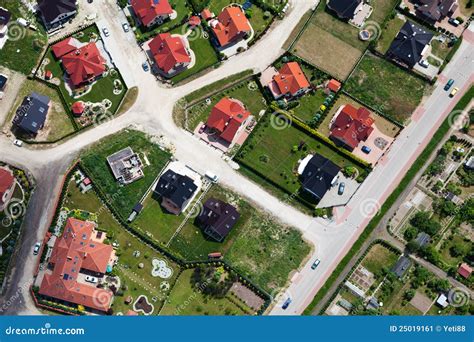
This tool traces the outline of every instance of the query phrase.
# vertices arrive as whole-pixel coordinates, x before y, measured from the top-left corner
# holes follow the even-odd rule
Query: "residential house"
[[[441,21],[447,17],[451,17],[458,7],[459,6],[457,0],[415,0],[414,2],[416,5],[416,15],[425,21],[426,21],[433,25],[437,22]]]
[[[8,169],[4,167],[0,167],[0,211],[3,211],[12,197],[14,191],[15,185],[15,179],[12,172]]]
[[[398,63],[409,68],[413,68],[421,59],[425,52],[430,42],[433,37],[432,33],[417,24],[407,21],[406,22],[399,32],[386,53],[386,56]]]
[[[170,4],[168,0],[131,0],[130,3],[135,14],[137,18],[142,25],[147,27],[151,27],[157,24],[161,24],[173,14],[173,9]]]
[[[303,190],[309,193],[315,198],[319,200],[323,198],[327,191],[336,183],[341,168],[328,159],[318,154],[314,155],[309,155],[301,161],[298,168],[298,172],[300,175]]]
[[[305,94],[310,88],[310,84],[300,66],[297,62],[290,62],[283,65],[277,74],[273,77],[272,81],[268,84],[268,88],[269,88],[272,94],[275,99],[279,99],[283,97],[289,98],[293,98]]]
[[[472,272],[472,268],[466,263],[462,263],[458,269],[458,274],[464,278],[467,279],[469,278]]]
[[[210,198],[204,203],[202,211],[197,218],[197,223],[202,227],[204,234],[219,242],[222,242],[230,232],[237,222],[240,217],[240,215],[235,207],[225,202],[214,198]]]
[[[327,83],[327,87],[331,92],[335,93],[339,92],[342,86],[340,82],[334,79],[332,79]]]
[[[47,29],[55,28],[56,27],[67,21],[72,17],[77,14],[78,7],[77,4],[77,0],[38,0],[38,11],[39,11],[44,24]]]
[[[334,141],[336,145],[341,146],[352,152],[362,141],[366,141],[373,131],[374,119],[370,116],[370,112],[364,107],[357,109],[350,104],[346,104],[339,109],[339,113],[333,122],[331,128],[330,138]]]
[[[359,7],[363,4],[363,0],[327,0],[327,8],[335,14],[336,14],[339,19],[346,21],[348,21],[353,18]]]
[[[437,306],[438,305],[442,308],[446,308],[449,304],[448,299],[445,294],[441,293],[437,299],[436,302]]]
[[[416,241],[418,245],[422,248],[428,245],[431,241],[431,236],[428,234],[424,232],[420,232],[417,236],[415,241]]]
[[[216,39],[218,44],[221,48],[225,48],[242,40],[248,38],[252,31],[250,23],[240,6],[228,6],[214,19],[210,20],[209,24]]]
[[[94,311],[107,312],[112,304],[113,294],[110,290],[99,288],[85,281],[86,275],[102,278],[106,272],[111,271],[116,259],[112,246],[104,243],[106,237],[105,233],[95,230],[95,223],[76,219],[71,217],[67,219],[63,234],[55,242],[48,266],[40,286],[39,294],[43,296],[54,300],[83,306]]]
[[[206,21],[208,21],[216,16],[211,12],[209,8],[206,8],[202,10],[201,14],[201,18]]]
[[[8,25],[11,19],[11,14],[7,9],[0,7],[0,48],[1,50],[8,39]]]
[[[134,153],[131,147],[127,147],[107,157],[107,162],[116,180],[125,185],[132,183],[140,178],[144,177],[143,169],[143,164],[138,154]]]
[[[412,262],[409,257],[405,256],[403,256],[398,259],[397,263],[393,266],[392,271],[393,272],[394,272],[397,277],[402,278],[406,273],[408,271],[412,264]]]
[[[212,109],[207,121],[206,126],[217,133],[221,139],[229,143],[232,143],[237,135],[248,121],[251,114],[245,107],[243,103],[238,100],[232,98],[224,97]]]
[[[154,190],[154,194],[161,200],[162,207],[172,214],[179,215],[187,206],[197,191],[198,187],[193,180],[188,176],[179,174],[170,169],[161,176]]]
[[[13,120],[13,125],[18,129],[20,134],[28,136],[36,136],[45,124],[48,112],[51,106],[51,101],[49,97],[34,92],[23,99],[22,104],[18,108],[15,116]]]
[[[149,44],[150,51],[158,68],[167,75],[171,75],[183,70],[191,63],[191,54],[187,47],[188,45],[186,37],[178,35],[172,35],[169,33],[163,33],[156,36]]]

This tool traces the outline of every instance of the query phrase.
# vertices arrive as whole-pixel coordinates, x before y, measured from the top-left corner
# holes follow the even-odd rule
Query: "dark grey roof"
[[[229,204],[218,199],[210,198],[205,203],[202,211],[198,218],[199,224],[204,227],[205,233],[218,241],[222,241],[229,233],[236,223],[240,216],[236,208]]]
[[[402,62],[410,67],[410,68],[420,61],[422,52],[426,45],[431,41],[433,34],[422,27],[409,21],[407,21],[403,26],[387,51],[387,56]]]
[[[328,8],[335,12],[340,19],[349,20],[353,18],[356,9],[362,1],[363,0],[329,0],[327,3]]]
[[[316,198],[321,199],[331,187],[334,179],[338,174],[340,170],[338,166],[328,159],[316,153],[310,160],[305,168],[301,177],[303,188],[315,196]]]
[[[4,89],[5,86],[7,82],[8,78],[5,76],[0,74],[0,90]]]
[[[416,240],[416,241],[420,247],[423,247],[429,244],[431,240],[431,239],[430,235],[424,232],[420,232],[417,237]]]
[[[193,180],[189,177],[178,174],[171,170],[167,170],[160,178],[154,190],[154,192],[160,196],[168,199],[176,205],[182,208],[193,195],[197,188],[197,187]]]
[[[69,13],[77,10],[77,3],[76,5],[77,0],[38,0],[38,7],[46,23],[50,23],[63,14]]]
[[[137,213],[140,213],[142,211],[143,207],[144,206],[140,203],[137,203],[133,208],[132,210]]]
[[[419,0],[419,6],[417,9],[417,14],[430,22],[434,22],[439,21],[457,8],[456,0]]]
[[[1,8],[0,9],[0,28],[8,24],[11,18],[11,14],[8,10]]]
[[[400,278],[404,276],[404,275],[412,265],[412,262],[409,257],[403,256],[399,258],[397,262],[392,269],[393,272]]]
[[[25,133],[30,134],[36,134],[44,126],[49,108],[50,99],[46,96],[33,92],[28,96],[24,98],[22,103],[17,110],[13,123],[20,129]]]

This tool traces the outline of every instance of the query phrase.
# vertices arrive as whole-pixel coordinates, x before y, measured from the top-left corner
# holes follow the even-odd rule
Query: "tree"
[[[405,230],[404,235],[404,239],[407,241],[409,241],[415,238],[418,234],[418,230],[416,227],[410,226]]]
[[[407,243],[406,248],[407,249],[409,253],[413,254],[417,253],[420,249],[420,246],[416,240],[411,240],[411,241]]]
[[[434,207],[435,211],[439,213],[442,217],[452,216],[456,215],[458,211],[458,207],[452,202],[448,200],[444,199],[440,199],[434,203]]]
[[[403,296],[405,300],[410,301],[415,296],[416,292],[414,289],[411,289],[407,290],[404,294],[404,296]]]

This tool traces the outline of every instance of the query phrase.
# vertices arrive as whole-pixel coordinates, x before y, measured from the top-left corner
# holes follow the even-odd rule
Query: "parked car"
[[[124,23],[123,22],[122,27],[124,31],[125,32],[129,32],[130,28],[130,27],[128,23]]]
[[[41,245],[40,241],[39,243],[38,241],[34,246],[33,253],[34,255],[38,255]]]
[[[86,277],[85,275],[85,281],[92,283],[97,283],[98,281],[99,280],[95,277],[87,275]]]
[[[448,21],[448,23],[455,27],[458,27],[461,23],[460,21],[454,18],[449,18]]]
[[[316,259],[313,264],[312,263],[311,269],[314,270],[317,268],[320,263],[320,259]]]
[[[459,89],[458,87],[454,87],[451,92],[450,95],[450,97],[454,97],[455,96]]]
[[[345,188],[345,183],[343,182],[339,184],[338,193],[339,195],[343,195]]]
[[[284,303],[282,306],[282,309],[286,310],[288,308],[292,301],[291,298],[288,298]]]
[[[23,143],[24,142],[18,139],[15,139],[13,142],[14,145],[18,147],[22,147]]]
[[[202,134],[204,131],[206,127],[206,124],[204,124],[200,127],[199,132],[199,134]]]
[[[209,179],[212,183],[217,183],[219,178],[217,175],[210,171],[208,171],[205,173],[205,177]]]
[[[429,64],[427,60],[422,59],[419,61],[419,65],[423,67],[424,68],[428,68],[429,66]]]
[[[147,62],[143,62],[142,65],[142,67],[145,72],[148,72],[149,70],[149,66]]]
[[[365,153],[368,154],[371,152],[371,148],[368,148],[370,147],[364,145],[361,150]]]
[[[110,36],[110,32],[109,31],[105,26],[102,30],[105,36],[105,37],[109,37]]]
[[[454,83],[454,79],[449,79],[444,88],[445,91],[448,91],[453,84]]]

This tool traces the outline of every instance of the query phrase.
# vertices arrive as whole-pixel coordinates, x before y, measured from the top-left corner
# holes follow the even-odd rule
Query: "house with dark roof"
[[[44,24],[47,29],[55,28],[56,27],[67,21],[72,17],[77,14],[78,7],[77,4],[77,0],[38,0],[38,11],[39,11]]]
[[[413,68],[421,59],[426,49],[433,37],[433,34],[424,28],[410,21],[406,21],[399,32],[386,53],[386,56],[398,63],[409,68]]]
[[[51,105],[51,101],[49,97],[34,92],[23,99],[22,104],[18,108],[15,116],[13,120],[13,124],[16,129],[18,129],[20,134],[28,136],[36,136],[38,132],[42,129],[46,121],[47,115]]]
[[[328,0],[327,3],[327,8],[337,16],[340,20],[348,21],[353,18],[355,13],[356,13],[359,6],[363,3],[362,0]]]
[[[406,273],[408,271],[412,264],[412,262],[410,258],[406,256],[403,256],[398,259],[397,263],[393,266],[392,271],[393,272],[394,272],[397,277],[402,278]]]
[[[216,241],[222,242],[230,232],[237,222],[240,217],[240,215],[235,207],[225,202],[214,198],[210,198],[204,203],[203,208],[200,214],[196,219],[198,224],[203,230],[204,234]]]
[[[229,46],[249,37],[252,31],[252,28],[248,19],[240,6],[228,6],[214,19],[210,20],[209,24],[219,46],[219,47],[224,48]]]
[[[183,211],[194,196],[198,188],[193,179],[188,176],[179,174],[170,169],[161,176],[154,190],[154,194],[161,202],[162,207],[172,214],[178,215]]]
[[[71,217],[67,219],[62,236],[56,240],[47,268],[44,273],[39,292],[41,296],[54,300],[83,306],[91,310],[99,312],[107,312],[112,304],[113,294],[110,290],[97,287],[85,282],[84,275],[90,275],[100,278],[107,272],[111,271],[116,259],[113,246],[103,243],[107,236],[102,232],[95,230],[95,223],[87,221],[82,221]]]
[[[191,54],[188,48],[187,38],[180,35],[172,35],[169,33],[163,33],[156,36],[149,44],[149,48],[155,62],[159,69],[166,75],[171,76],[181,71],[183,71],[188,67],[191,62]]]
[[[292,98],[300,96],[306,93],[310,88],[310,84],[300,66],[297,62],[290,62],[283,65],[276,75],[274,75],[272,81],[268,84],[268,88],[269,88],[273,96],[276,100],[283,97]]]
[[[309,155],[301,161],[298,168],[303,190],[311,194],[314,198],[319,200],[323,198],[326,193],[336,182],[341,168],[328,159],[318,154],[314,155]]]
[[[8,30],[8,25],[11,19],[11,14],[7,9],[0,7],[0,50],[3,46],[4,42],[1,41],[7,36]]]
[[[416,238],[416,243],[422,248],[428,245],[431,241],[431,236],[428,234],[424,232],[420,232]]]
[[[1,74],[0,75],[0,91],[4,91],[5,90],[8,79],[7,77]]]
[[[423,20],[428,22],[433,25],[437,22],[441,21],[447,17],[451,17],[459,6],[457,0],[416,0],[413,2],[417,5],[416,8],[416,15]]]
[[[12,171],[4,167],[0,167],[0,211],[3,211],[10,200],[13,194],[14,189],[15,185],[15,179]]]
[[[373,131],[374,119],[370,116],[370,112],[364,106],[357,109],[350,104],[346,104],[339,109],[339,112],[333,122],[331,128],[330,138],[334,141],[336,145],[341,146],[352,152],[362,141],[366,141]]]
[[[173,9],[168,0],[131,0],[130,3],[134,13],[139,21],[142,25],[147,27],[151,27],[157,24],[161,24],[173,14]]]
[[[224,97],[214,106],[208,119],[206,125],[208,128],[217,133],[220,138],[228,143],[232,143],[237,135],[245,125],[251,115],[249,111],[245,107],[243,103],[238,100],[232,98]]]

